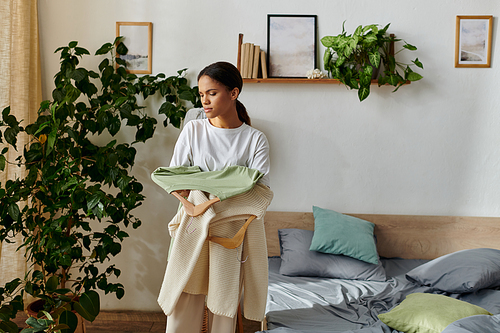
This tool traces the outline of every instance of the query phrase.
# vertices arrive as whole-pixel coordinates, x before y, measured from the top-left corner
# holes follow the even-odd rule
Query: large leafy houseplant
[[[395,60],[395,56],[403,50],[414,51],[418,49],[405,41],[402,49],[395,53],[391,46],[402,40],[387,34],[390,23],[380,30],[377,24],[363,26],[359,25],[353,34],[347,34],[343,24],[342,33],[336,36],[325,36],[320,40],[326,48],[324,55],[324,67],[331,77],[338,80],[351,89],[358,90],[358,97],[361,102],[369,96],[372,79],[378,79],[378,85],[389,84],[395,86],[395,92],[406,82],[419,80],[423,77],[411,69],[411,65],[423,68],[422,64],[417,58],[412,60],[412,64],[404,64]]]
[[[118,38],[112,43],[105,43],[94,55],[104,58],[95,71],[79,67],[80,58],[91,53],[74,42],[56,50],[60,55],[60,71],[55,75],[52,99],[41,103],[36,120],[28,125],[10,113],[9,106],[2,111],[0,123],[0,140],[5,145],[0,156],[0,170],[4,170],[7,163],[13,163],[26,170],[26,176],[7,181],[0,187],[0,241],[9,242],[15,236],[22,237],[22,245],[19,250],[25,251],[30,268],[26,277],[20,277],[0,287],[0,332],[17,332],[18,327],[12,320],[23,307],[23,295],[28,294],[43,301],[36,317],[27,320],[29,327],[22,332],[71,332],[75,330],[76,312],[91,322],[99,312],[99,289],[123,298],[124,288],[122,284],[109,282],[110,276],[118,277],[121,271],[108,261],[121,252],[122,242],[128,235],[125,229],[130,226],[137,228],[142,222],[131,213],[144,201],[143,186],[130,172],[136,156],[136,145],[153,137],[157,121],[139,102],[159,93],[165,99],[157,112],[166,116],[164,124],[179,127],[187,110],[185,101],[199,107],[197,87],[191,88],[184,76],[186,70],[180,70],[176,75],[167,77],[163,74],[139,76],[126,72],[126,62],[115,55],[128,53],[126,47]],[[119,143],[113,137],[124,127],[135,128],[135,140],[131,143]],[[20,151],[16,161],[7,161],[6,154],[9,149]],[[29,136],[29,143],[23,147],[17,146],[19,136]]]

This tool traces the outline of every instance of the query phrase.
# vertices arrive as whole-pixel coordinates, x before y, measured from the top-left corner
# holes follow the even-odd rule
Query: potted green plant
[[[2,111],[0,123],[0,139],[5,145],[0,155],[0,170],[4,170],[6,163],[13,163],[26,170],[26,176],[7,181],[0,189],[0,241],[7,241],[19,234],[24,241],[19,250],[25,251],[27,260],[31,268],[26,276],[13,280],[0,289],[0,332],[17,332],[18,326],[11,320],[24,308],[23,295],[28,294],[40,300],[40,306],[34,310],[37,318],[29,318],[24,332],[75,332],[77,314],[90,321],[94,320],[100,309],[98,289],[122,299],[124,292],[123,284],[107,281],[110,276],[119,277],[121,270],[108,261],[121,252],[123,240],[128,237],[126,227],[138,228],[142,222],[132,213],[144,201],[143,186],[130,172],[136,156],[136,145],[145,142],[153,136],[157,122],[138,102],[139,95],[144,99],[159,93],[164,99],[158,111],[166,116],[164,124],[179,127],[187,109],[185,101],[200,107],[197,87],[191,88],[184,76],[186,69],[178,71],[176,75],[167,77],[163,74],[139,76],[126,72],[126,62],[115,55],[128,53],[126,47],[118,38],[112,43],[107,43],[95,52],[96,56],[108,55],[100,63],[96,72],[79,66],[80,59],[90,53],[75,42],[56,50],[60,55],[60,71],[55,75],[52,99],[42,102],[35,121],[26,124],[11,114],[9,106]],[[125,126],[135,128],[135,141],[130,143],[119,143],[113,137]],[[9,149],[17,149],[21,154],[15,161],[7,161],[6,154]],[[19,136],[29,136],[29,143],[22,148],[17,145]]]
[[[381,29],[376,25],[358,26],[353,34],[347,34],[343,23],[342,33],[336,36],[325,36],[320,40],[326,48],[324,55],[324,67],[332,78],[337,79],[351,89],[358,90],[358,97],[361,102],[370,95],[370,87],[373,79],[378,79],[378,85],[390,84],[396,87],[394,91],[407,82],[420,80],[422,76],[412,70],[410,66],[414,65],[423,69],[422,63],[416,58],[411,65],[398,62],[394,56],[404,50],[416,51],[416,47],[404,41],[403,48],[394,54],[392,47],[395,42],[402,41],[387,33],[390,23]]]

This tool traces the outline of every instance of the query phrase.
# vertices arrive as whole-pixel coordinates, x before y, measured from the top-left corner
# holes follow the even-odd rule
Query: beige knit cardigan
[[[207,295],[207,306],[213,314],[234,318],[240,299],[240,278],[243,277],[243,304],[244,316],[250,320],[260,321],[264,320],[267,294],[268,276],[267,251],[263,219],[267,208],[273,197],[273,192],[266,186],[258,184],[248,192],[227,199],[213,205],[204,213],[196,217],[190,217],[181,208],[169,224],[169,231],[174,240],[163,282],[158,299],[158,303],[166,315],[171,315],[182,292]],[[227,249],[220,245],[206,240],[207,236],[232,238],[250,215],[257,215],[256,219],[249,224],[243,244],[237,249]],[[190,192],[188,200],[197,205],[213,198],[212,194],[207,197],[204,192],[195,190]],[[249,257],[243,264],[239,262]]]

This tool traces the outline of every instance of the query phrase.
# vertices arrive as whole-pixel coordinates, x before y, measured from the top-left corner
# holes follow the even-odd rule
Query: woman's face
[[[210,119],[218,117],[224,119],[237,117],[236,106],[235,102],[239,93],[239,89],[235,88],[231,91],[228,90],[226,86],[215,80],[205,75],[203,75],[198,82],[198,87],[201,100],[206,116]]]

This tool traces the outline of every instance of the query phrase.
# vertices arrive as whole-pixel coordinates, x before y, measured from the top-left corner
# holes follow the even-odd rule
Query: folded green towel
[[[230,166],[218,171],[210,171],[204,172],[197,166],[188,167],[182,166],[177,166],[173,167],[159,167],[152,173],[151,177],[153,181],[169,193],[179,190],[199,190],[210,193],[218,197],[221,201],[236,195],[249,191],[263,175],[262,173],[257,170],[241,166]]]

